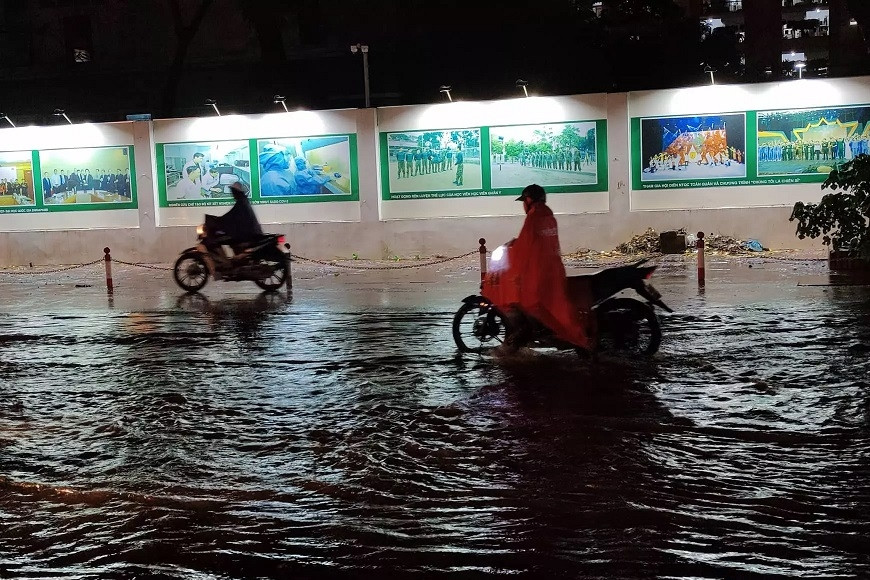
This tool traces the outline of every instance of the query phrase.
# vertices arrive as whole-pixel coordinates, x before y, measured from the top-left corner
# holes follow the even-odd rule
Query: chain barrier
[[[37,275],[55,273],[91,266],[103,261],[103,257],[91,262],[61,267],[45,270],[31,271],[33,270],[0,270],[0,275]]]
[[[170,271],[173,269],[170,267],[158,266],[141,263],[136,263],[128,262],[121,260],[113,258],[112,260],[114,263],[137,267],[147,269],[163,271]]]
[[[398,270],[425,267],[449,262],[479,254],[479,250],[473,250],[464,254],[430,261],[410,264],[378,266],[354,265],[318,260],[297,255],[291,254],[293,260],[321,265],[326,267],[341,268],[353,270]],[[614,262],[604,260],[598,261],[575,261],[571,254],[561,256],[568,261],[568,265],[575,268],[606,268],[623,266],[633,264],[642,259],[661,260],[666,254],[639,255],[630,259]],[[57,273],[92,266],[104,261],[103,257],[90,262],[37,271],[31,270],[0,270],[0,275],[39,275]],[[763,260],[771,260],[787,262],[820,262],[827,261],[826,257],[815,258],[810,256],[806,258],[768,255],[754,256],[750,254],[735,257]],[[171,267],[153,265],[141,263],[130,262],[112,258],[114,263],[135,267],[160,271],[172,271]],[[678,260],[663,260],[659,265],[680,263]]]
[[[313,263],[329,267],[341,268],[359,270],[396,270],[430,266],[468,257],[479,253],[479,250],[474,250],[464,254],[427,262],[393,266],[369,266],[341,264],[313,259],[308,258],[291,253],[292,258],[299,261]]]

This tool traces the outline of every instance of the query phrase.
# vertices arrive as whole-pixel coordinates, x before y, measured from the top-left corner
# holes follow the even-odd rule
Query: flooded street
[[[861,578],[870,574],[870,286],[828,285],[827,265],[817,262],[726,260],[708,262],[706,290],[699,294],[692,263],[668,262],[651,279],[675,314],[662,314],[663,345],[652,361],[582,361],[574,353],[528,352],[507,359],[457,354],[450,323],[461,299],[477,290],[476,259],[402,271],[358,272],[294,264],[294,292],[265,295],[248,283],[209,283],[201,296],[185,296],[165,272],[117,267],[112,303],[108,302],[99,267],[46,276],[0,276],[5,301],[0,306],[0,578],[122,578],[435,577],[530,576],[574,578]]]

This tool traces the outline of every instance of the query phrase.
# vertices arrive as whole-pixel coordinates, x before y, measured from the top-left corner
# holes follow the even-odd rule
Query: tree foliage
[[[862,154],[833,170],[822,186],[823,189],[830,189],[834,192],[824,195],[819,203],[796,203],[789,220],[798,222],[796,234],[800,239],[821,237],[823,243],[836,251],[845,251],[854,256],[870,259],[870,155]]]

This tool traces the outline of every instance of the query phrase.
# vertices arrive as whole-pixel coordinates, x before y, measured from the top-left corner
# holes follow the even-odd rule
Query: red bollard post
[[[287,259],[287,270],[285,284],[288,292],[292,292],[292,275],[291,271],[292,253],[290,249],[291,247],[289,243],[284,243],[285,247],[287,250],[286,261]]]
[[[705,286],[705,253],[704,232],[698,232],[696,244],[697,254],[698,282],[699,286]]]
[[[112,260],[109,247],[105,247],[104,250],[105,255],[104,260],[105,265],[106,277],[107,292],[112,295],[113,291],[112,266]]]
[[[480,238],[479,241],[480,264],[481,288],[487,272],[487,249],[485,245],[486,241],[484,238]]]

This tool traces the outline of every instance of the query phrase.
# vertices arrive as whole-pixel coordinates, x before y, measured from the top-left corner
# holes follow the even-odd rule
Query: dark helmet
[[[532,202],[545,201],[546,195],[544,188],[536,184],[531,184],[523,189],[521,195],[514,201],[522,201],[527,198]]]
[[[248,188],[241,182],[237,181],[230,185],[230,190],[234,198],[237,199],[247,198]]]

